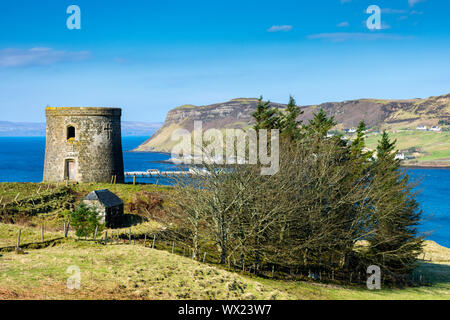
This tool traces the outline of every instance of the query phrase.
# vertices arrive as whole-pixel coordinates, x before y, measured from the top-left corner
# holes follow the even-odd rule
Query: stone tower
[[[124,183],[124,174],[121,138],[121,109],[115,108],[71,107],[54,108],[49,106],[46,110],[47,125],[46,130],[46,144],[43,182],[58,182],[67,180],[77,182],[110,182],[115,179],[117,183]]]

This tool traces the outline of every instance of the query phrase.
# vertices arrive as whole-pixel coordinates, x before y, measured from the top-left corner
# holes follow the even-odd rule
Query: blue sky
[[[0,121],[45,121],[44,106],[115,106],[123,108],[123,119],[130,121],[163,121],[168,110],[182,104],[202,105],[225,101],[238,97],[256,97],[260,95],[275,102],[286,102],[291,93],[301,105],[361,98],[412,98],[450,93],[450,1],[442,0],[325,0],[321,1],[273,0],[146,1],[60,0],[1,0],[0,5]],[[378,5],[382,10],[382,30],[367,30],[366,21],[370,15],[365,12],[369,5]],[[66,27],[67,7],[74,4],[81,8],[81,30],[70,30]]]

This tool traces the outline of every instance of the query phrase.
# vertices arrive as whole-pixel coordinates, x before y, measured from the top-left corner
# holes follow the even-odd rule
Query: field
[[[162,225],[151,218],[170,204],[170,187],[148,185],[77,184],[69,186],[69,192],[65,186],[23,183],[0,184],[0,194],[12,209],[30,210],[30,199],[39,199],[44,196],[56,203],[61,199],[68,205],[75,204],[90,191],[106,188],[114,192],[124,200],[129,225],[121,229],[107,230],[111,242],[107,244],[77,239],[71,230],[68,238],[47,245],[39,249],[25,246],[25,254],[21,255],[9,250],[0,251],[0,299],[450,299],[450,250],[430,241],[426,245],[425,254],[414,274],[415,279],[420,279],[424,285],[399,289],[384,288],[380,291],[368,291],[362,283],[344,287],[338,283],[322,283],[312,280],[280,280],[258,276],[219,265],[214,252],[208,252],[206,263],[202,263],[204,253],[200,252],[200,261],[190,260],[187,245],[176,240],[173,254],[169,244],[158,238],[152,250],[152,235],[161,230]],[[6,222],[0,223],[0,248],[16,245],[18,231],[21,230],[21,244],[27,244],[41,241],[41,226],[45,225],[45,241],[63,237],[63,223],[68,220],[63,208],[55,206],[54,211],[34,214],[13,224]],[[78,266],[81,272],[81,286],[79,290],[69,290],[66,285],[69,275],[66,271],[69,266]],[[162,200],[161,207],[149,206],[148,214],[138,215],[131,210],[129,205],[139,203],[146,205],[149,198]],[[128,238],[130,228],[134,237],[130,245]],[[148,236],[145,248],[144,235]]]
[[[446,261],[421,263],[417,271],[430,281],[432,285],[399,289],[383,289],[379,291],[368,291],[362,284],[350,287],[333,284],[323,284],[318,282],[273,280],[228,271],[213,264],[204,264],[180,255],[139,245],[117,244],[102,245],[90,242],[79,242],[69,239],[65,243],[39,250],[28,250],[26,255],[18,255],[12,252],[0,255],[0,299],[450,299],[450,250],[428,243],[444,257]],[[69,290],[66,285],[69,275],[66,271],[69,266],[76,266],[80,268],[81,276],[81,286],[79,290]]]
[[[432,165],[431,161],[439,165],[450,165],[450,131],[445,131],[440,133],[427,131],[409,130],[400,130],[393,132],[389,132],[391,138],[397,140],[397,150],[406,150],[414,147],[418,152],[414,152],[415,159],[405,161],[405,164],[414,165]],[[369,148],[375,150],[377,143],[380,139],[380,134],[375,134],[368,134],[366,143]]]

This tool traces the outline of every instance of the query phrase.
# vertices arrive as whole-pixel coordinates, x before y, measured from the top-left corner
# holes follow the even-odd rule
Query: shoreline
[[[438,163],[436,164],[428,164],[424,163],[426,164],[401,164],[401,167],[406,169],[410,168],[419,169],[450,169],[450,163],[446,164],[442,164],[442,165]],[[158,154],[171,155],[171,153],[169,152],[155,151],[137,151],[134,149],[126,151],[123,152],[133,153],[154,154]],[[167,160],[166,159],[165,163],[171,163],[171,161]]]

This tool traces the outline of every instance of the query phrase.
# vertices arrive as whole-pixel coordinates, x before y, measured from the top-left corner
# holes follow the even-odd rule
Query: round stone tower
[[[54,108],[49,106],[46,110],[47,125],[46,130],[46,144],[43,182],[58,182],[67,180],[77,182],[108,182],[115,181],[119,183],[124,183],[124,174],[121,138],[121,109],[115,108],[71,107]]]

